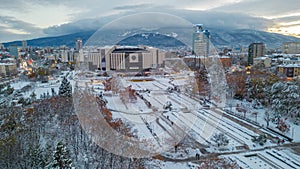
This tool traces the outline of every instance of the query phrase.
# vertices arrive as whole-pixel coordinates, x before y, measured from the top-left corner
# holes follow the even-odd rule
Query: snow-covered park
[[[160,154],[167,159],[193,161],[197,155],[204,156],[211,154],[224,154],[223,157],[236,160],[240,166],[246,167],[249,160],[255,160],[261,158],[267,161],[271,161],[275,158],[281,158],[279,153],[274,153],[271,155],[258,155],[257,158],[248,158],[248,154],[244,152],[254,152],[257,154],[269,154],[264,150],[272,147],[274,152],[279,147],[284,146],[281,141],[284,140],[284,144],[294,144],[300,136],[294,133],[294,142],[290,142],[284,135],[291,137],[290,133],[280,134],[271,130],[266,128],[265,111],[263,107],[254,110],[256,114],[250,114],[249,111],[245,115],[238,111],[238,107],[252,106],[246,101],[231,100],[232,107],[219,108],[210,103],[208,108],[206,103],[198,97],[192,97],[190,93],[184,90],[184,86],[188,85],[188,77],[172,75],[171,77],[157,76],[151,76],[146,78],[129,77],[117,78],[119,91],[129,87],[137,93],[138,97],[132,100],[122,101],[121,97],[117,92],[105,91],[103,84],[89,85],[93,89],[95,97],[101,94],[102,99],[106,101],[108,110],[110,110],[114,118],[119,119],[131,126],[131,132],[141,139],[145,139],[150,138],[155,146],[159,147],[163,147],[166,142],[162,141],[166,138],[174,138],[176,133],[185,132],[185,137],[179,142],[174,143],[174,148]],[[180,168],[191,168],[190,164],[167,163],[161,163],[161,166],[180,166]],[[279,159],[278,163],[272,164],[270,166],[283,166]],[[255,139],[265,138],[262,145],[258,140],[256,143]],[[262,164],[258,164],[258,167],[270,165],[266,162]],[[284,152],[291,156],[295,156],[291,151]],[[276,130],[274,125],[270,123],[269,128]],[[294,131],[300,126],[292,125]],[[233,155],[224,155],[231,152]],[[145,103],[150,103],[151,107]],[[182,90],[175,90],[175,88]]]
[[[299,168],[300,164],[299,157],[292,151],[292,147],[298,145],[300,140],[299,130],[300,126],[289,121],[286,122],[290,125],[290,130],[284,133],[278,130],[276,123],[271,121],[267,125],[266,113],[269,109],[262,107],[254,108],[253,103],[234,99],[228,100],[225,107],[217,107],[210,101],[205,100],[201,96],[193,94],[187,87],[192,85],[191,78],[192,73],[176,74],[172,74],[168,76],[129,77],[111,76],[114,78],[108,77],[86,76],[79,72],[71,71],[73,72],[62,72],[61,76],[54,77],[46,83],[15,80],[10,84],[14,91],[20,97],[28,98],[32,97],[32,93],[36,93],[36,99],[44,99],[53,95],[57,95],[63,79],[65,76],[73,87],[73,91],[81,88],[87,90],[92,96],[105,102],[105,107],[111,114],[114,121],[120,120],[128,127],[131,134],[138,139],[148,141],[151,146],[158,150],[161,160],[150,160],[149,165],[159,168],[196,168],[211,165],[204,160],[206,157],[223,158],[218,162],[224,165],[237,165],[243,168]],[[110,80],[113,81],[108,91],[106,85]],[[7,99],[15,99],[8,97]]]

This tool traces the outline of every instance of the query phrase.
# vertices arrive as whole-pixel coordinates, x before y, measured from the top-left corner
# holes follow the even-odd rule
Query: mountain
[[[215,28],[208,28],[211,33],[211,40],[213,44],[217,47],[230,46],[234,47],[237,46],[247,46],[254,42],[263,42],[270,48],[279,48],[283,42],[300,42],[300,39],[295,37],[261,31],[247,29],[243,29],[227,30]],[[87,31],[54,37],[46,37],[29,40],[27,42],[29,46],[39,47],[54,46],[58,46],[65,45],[69,47],[75,47],[75,41],[77,38],[81,38],[84,44],[89,39],[95,39],[99,41],[99,45],[103,45],[113,43],[109,40],[122,35],[116,35],[112,30],[104,33],[100,32],[103,34],[100,39],[96,36],[91,36],[97,31]],[[169,35],[165,33],[159,34],[160,30],[157,30],[156,33],[145,33],[134,31],[129,32],[127,36],[122,39],[116,44],[127,45],[147,45],[161,48],[162,47],[171,47],[182,46],[183,44],[175,38],[177,38],[177,35],[171,31]],[[191,32],[185,32],[184,35],[187,41],[192,40],[192,29]],[[12,44],[16,44],[21,46],[22,42],[20,41],[16,41],[12,42],[4,43],[6,47]]]
[[[266,44],[268,48],[276,48],[281,47],[282,43],[287,42],[300,42],[300,38],[298,38],[291,36],[287,36],[280,34],[254,30],[246,29],[227,30],[227,31],[222,30],[212,29],[211,34],[212,43],[216,45],[217,46],[236,46],[240,45],[243,46],[247,46],[252,43],[255,42],[262,42]]]
[[[84,42],[91,36],[92,36],[95,31],[82,31],[84,32],[80,32],[66,35],[51,37],[46,37],[28,40],[27,39],[27,44],[28,46],[39,47],[48,47],[46,46],[55,47],[65,45],[69,47],[75,47],[75,40],[79,38],[81,38],[83,41]],[[22,46],[22,41],[12,41],[14,42],[3,43],[5,47],[7,47],[12,44],[17,44],[18,46]]]
[[[153,46],[158,48],[171,47],[171,48],[181,46],[185,46],[185,44],[173,37],[160,34],[152,33],[142,33],[140,34],[136,34],[122,40],[118,43],[116,44],[120,45],[124,45],[135,46],[140,45]]]

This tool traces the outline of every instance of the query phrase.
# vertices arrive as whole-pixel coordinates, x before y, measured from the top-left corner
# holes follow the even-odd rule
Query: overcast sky
[[[237,28],[249,28],[263,30],[292,35],[300,35],[300,0],[184,0],[180,1],[168,0],[110,0],[108,1],[100,0],[27,0],[0,0],[0,42],[25,39],[29,39],[44,36],[50,36],[74,32],[79,30],[92,29],[104,23],[130,13],[149,11],[156,11],[170,13],[184,17],[192,22],[196,22],[191,17],[201,15],[199,22],[204,18],[208,18],[213,19],[210,26],[214,26],[214,23],[222,24],[224,27],[233,25]]]

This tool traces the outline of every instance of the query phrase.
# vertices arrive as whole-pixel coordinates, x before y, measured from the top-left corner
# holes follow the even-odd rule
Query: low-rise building
[[[188,55],[190,56],[185,56],[183,59],[186,65],[191,68],[196,67],[198,67],[202,65],[205,65],[205,60],[211,57],[198,56],[192,55]],[[231,65],[231,58],[228,56],[220,56],[219,58],[224,68],[229,68]]]
[[[292,78],[298,76],[300,76],[300,64],[281,64],[283,65],[279,65],[278,68],[278,75],[283,75],[287,77]]]
[[[231,57],[227,56],[220,56],[220,60],[223,65],[224,68],[229,68],[231,65]]]
[[[270,68],[271,66],[272,59],[268,57],[256,57],[258,58],[254,58],[253,61],[254,61],[253,64],[255,66],[257,66],[261,65],[265,68]]]
[[[16,63],[0,63],[0,76],[3,77],[12,76],[17,75],[18,72],[17,69]]]
[[[300,64],[300,57],[293,57],[289,58],[285,58],[280,61],[282,61],[284,65],[295,64]]]

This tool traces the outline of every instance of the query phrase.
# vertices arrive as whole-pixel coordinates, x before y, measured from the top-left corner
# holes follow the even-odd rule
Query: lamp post
[[[294,127],[292,127],[292,139],[294,139]]]

